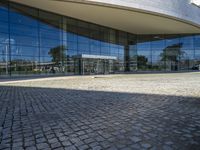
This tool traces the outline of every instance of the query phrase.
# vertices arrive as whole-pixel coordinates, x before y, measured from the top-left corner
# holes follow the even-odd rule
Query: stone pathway
[[[52,80],[20,82],[20,83],[8,83],[0,85],[0,149],[4,150],[24,150],[46,150],[51,149],[60,150],[64,149],[69,150],[85,150],[89,149],[98,150],[102,149],[115,150],[144,150],[148,149],[153,150],[200,150],[200,95],[197,94],[199,83],[199,74],[186,74],[180,76],[172,75],[149,77],[149,75],[123,76],[117,76],[106,78],[100,78],[94,79],[90,77],[76,77],[68,79],[63,78],[62,81],[56,79]],[[164,85],[167,91],[167,86],[174,86],[178,94],[171,93],[163,94],[163,88],[159,91],[159,87],[151,86],[155,84],[161,85],[158,81],[162,78],[163,82],[170,79],[177,82],[173,84],[165,82]],[[121,88],[126,84],[127,86],[137,80],[138,88],[143,88],[152,87],[149,91],[156,91],[157,88],[157,92],[151,94],[148,92],[134,92],[134,88],[130,89]],[[190,82],[194,83],[194,91],[190,91],[191,86]],[[114,87],[114,85],[119,84],[120,79],[121,85]],[[188,82],[188,86],[183,86],[186,82]],[[191,93],[197,93],[192,97]],[[181,84],[180,89],[176,88]],[[184,96],[187,92],[189,96]],[[146,80],[146,86],[143,85]],[[62,88],[58,87],[59,83]],[[184,78],[190,79],[188,81]],[[88,81],[88,84],[84,84]]]

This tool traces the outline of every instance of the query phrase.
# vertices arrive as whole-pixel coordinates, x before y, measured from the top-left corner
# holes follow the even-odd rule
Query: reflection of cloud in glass
[[[196,5],[199,6],[200,6],[200,0],[191,0],[191,3]]]

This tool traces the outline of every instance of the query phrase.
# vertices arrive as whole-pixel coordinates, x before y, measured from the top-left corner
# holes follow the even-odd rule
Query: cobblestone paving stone
[[[200,73],[189,73],[187,74],[177,74],[133,75],[109,76],[92,78],[91,76],[81,77],[67,77],[36,81],[31,81],[12,83],[4,83],[0,85],[0,149],[3,150],[46,150],[50,149],[61,150],[85,150],[89,149],[98,150],[104,149],[113,150],[148,150],[200,150]]]

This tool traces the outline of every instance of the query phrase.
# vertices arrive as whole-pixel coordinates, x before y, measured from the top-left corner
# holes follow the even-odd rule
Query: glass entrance
[[[81,68],[81,73],[79,74],[88,75],[103,74],[109,74],[114,72],[113,68],[114,68],[113,64],[114,64],[113,60],[96,59],[80,59],[82,60],[78,62],[82,63],[80,64]]]

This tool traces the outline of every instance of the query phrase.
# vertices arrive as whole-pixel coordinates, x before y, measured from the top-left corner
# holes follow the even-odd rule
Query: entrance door
[[[81,65],[80,63],[81,68],[80,71],[81,69],[81,74],[85,75],[100,74],[106,74],[113,73],[113,60],[96,59],[83,59],[80,61]]]

